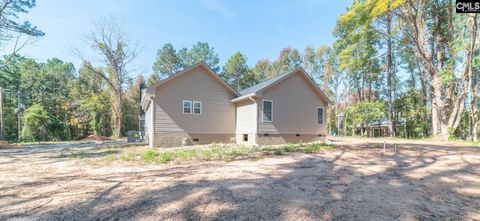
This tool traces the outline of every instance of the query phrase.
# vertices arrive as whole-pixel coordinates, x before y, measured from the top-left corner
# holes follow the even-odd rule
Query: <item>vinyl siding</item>
[[[212,76],[204,68],[199,67],[179,76],[171,81],[157,87],[154,99],[156,105],[154,122],[155,134],[178,132],[206,134],[235,134],[235,105],[229,101],[236,96],[229,91],[216,79]],[[200,115],[194,114],[183,114],[182,110],[183,106],[182,100],[202,101],[202,112]]]
[[[154,139],[153,130],[153,110],[152,110],[154,105],[152,104],[150,104],[147,109],[145,113],[145,134],[147,141],[150,146],[153,146],[153,137]]]
[[[295,73],[286,79],[263,92],[262,97],[257,99],[259,108],[258,115],[258,133],[261,135],[266,133],[271,134],[325,134],[325,126],[317,123],[317,107],[324,107],[325,111],[324,116],[327,116],[326,113],[325,103],[321,99],[315,92],[313,87],[309,85],[301,74]],[[273,101],[273,122],[270,123],[262,122],[262,100],[264,99]]]
[[[253,101],[249,100],[245,100],[237,103],[236,130],[236,134],[243,134],[254,133],[256,132],[255,115],[255,106]]]

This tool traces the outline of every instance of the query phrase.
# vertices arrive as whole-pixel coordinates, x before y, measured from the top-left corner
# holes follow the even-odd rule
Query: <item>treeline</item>
[[[346,88],[350,89],[346,99],[341,102],[342,108],[346,109],[347,123],[345,133],[351,133],[364,134],[366,123],[386,117],[388,121],[388,132],[389,136],[418,137],[434,136],[442,139],[457,138],[477,140],[478,116],[478,92],[479,58],[478,19],[477,14],[459,14],[455,12],[455,1],[445,0],[356,0],[338,19],[334,34],[337,38],[334,47],[340,61],[340,70],[346,74]],[[359,133],[357,124],[361,128]]]
[[[14,141],[19,139],[23,141],[56,140],[63,140],[80,139],[92,134],[107,136],[112,136],[112,119],[110,97],[110,93],[105,81],[94,72],[88,63],[84,63],[77,71],[72,63],[53,58],[43,62],[17,55],[12,56],[8,55],[1,59],[0,63],[3,67],[0,71],[0,86],[4,91],[3,111],[4,133],[6,140]],[[127,79],[125,86],[124,98],[122,102],[122,107],[125,111],[122,134],[129,130],[139,130],[139,118],[140,85],[144,82],[143,76],[139,75],[133,79]]]
[[[275,60],[260,59],[250,66],[246,55],[240,51],[235,53],[222,65],[214,48],[205,42],[199,42],[189,48],[176,48],[168,42],[158,49],[156,60],[152,66],[152,73],[145,81],[142,75],[135,77],[130,69],[130,62],[136,58],[137,50],[129,41],[128,36],[113,20],[106,20],[95,23],[85,45],[91,45],[95,54],[90,56],[80,56],[83,65],[77,69],[71,63],[53,58],[43,62],[22,56],[18,53],[25,44],[4,56],[0,61],[0,86],[5,90],[3,134],[10,140],[53,140],[80,139],[90,134],[120,137],[127,131],[138,129],[140,86],[144,83],[149,86],[195,63],[205,62],[235,89],[241,90],[295,68],[303,67],[334,103],[330,106],[327,128],[330,134],[365,135],[371,122],[387,122],[384,126],[388,136],[419,138],[432,136],[443,139],[456,138],[477,140],[478,116],[478,100],[479,50],[478,19],[476,14],[456,14],[454,1],[426,0],[360,0],[354,2],[338,19],[333,33],[336,38],[333,46],[307,47],[302,50],[289,47],[283,48]],[[37,38],[44,34],[30,23],[18,21],[20,15],[36,5],[34,0],[14,0],[1,3],[0,17],[4,22],[0,23],[0,44],[15,40],[16,33]]]

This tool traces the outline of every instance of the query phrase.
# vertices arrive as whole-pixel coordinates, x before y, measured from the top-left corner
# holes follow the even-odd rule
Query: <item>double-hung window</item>
[[[272,122],[273,120],[273,102],[270,100],[263,100],[262,103],[262,108],[263,112],[262,117],[262,122]]]
[[[191,114],[192,112],[192,101],[188,100],[183,100],[183,114]]]
[[[201,114],[202,112],[202,103],[199,101],[193,101],[193,114]]]
[[[183,100],[183,114],[195,114],[199,115],[202,114],[202,103],[201,101]]]
[[[324,123],[324,108],[322,107],[318,107],[317,110],[317,120],[318,124],[319,124],[323,125]]]

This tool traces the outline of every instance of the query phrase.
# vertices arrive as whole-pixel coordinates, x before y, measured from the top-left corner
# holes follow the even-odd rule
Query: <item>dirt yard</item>
[[[367,139],[338,139],[333,142],[338,148],[314,154],[298,153],[267,157],[254,160],[244,160],[146,165],[132,162],[114,161],[107,164],[95,163],[97,159],[102,159],[107,153],[101,149],[91,149],[85,153],[86,158],[78,159],[62,157],[61,150],[53,148],[48,151],[12,151],[0,150],[0,220],[199,220],[480,220],[480,147],[464,146],[458,143],[438,143],[423,141],[389,140],[398,143],[398,152],[394,152],[390,143],[386,152],[382,154],[383,140]]]

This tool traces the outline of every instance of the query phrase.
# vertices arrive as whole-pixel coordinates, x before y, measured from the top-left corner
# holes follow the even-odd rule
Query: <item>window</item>
[[[191,114],[192,112],[192,102],[189,100],[183,100],[183,113],[186,114]]]
[[[323,126],[324,122],[324,108],[320,107],[318,107],[317,110],[317,118],[318,124],[322,124]]]
[[[265,122],[272,122],[273,116],[272,117],[273,104],[271,100],[263,100],[262,105],[263,114],[262,115],[262,121]]]
[[[201,114],[202,112],[202,103],[199,101],[193,101],[193,114]]]

